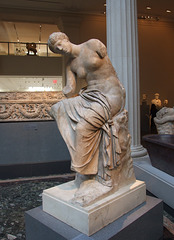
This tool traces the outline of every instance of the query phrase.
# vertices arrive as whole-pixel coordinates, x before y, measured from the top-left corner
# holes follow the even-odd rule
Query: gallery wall
[[[15,75],[20,76],[24,75],[24,76],[28,75],[37,76],[61,76],[62,74],[62,58],[60,57],[56,58],[54,57],[47,57],[27,56],[6,56],[2,55],[1,57],[0,55],[0,75]]]
[[[163,104],[164,99],[169,99],[169,106],[172,107],[174,106],[174,96],[173,92],[174,86],[174,22],[154,21],[142,20],[138,20],[139,42],[139,48],[140,70],[140,91],[141,99],[143,93],[147,94],[148,103],[150,103],[153,98],[155,93],[159,93]]]
[[[66,160],[70,159],[69,153],[67,147],[60,134],[55,121],[45,121],[39,122],[18,122],[4,123],[6,122],[0,124],[0,130],[1,134],[0,141],[1,148],[0,155],[1,160],[0,165],[21,164],[33,163],[52,162]],[[58,150],[61,148],[61,151]]]
[[[70,156],[66,145],[62,138],[58,129],[55,121],[43,121],[41,122],[6,122],[0,124],[0,144],[1,148],[0,155],[0,179],[12,178],[21,177],[28,177],[63,173],[70,172]]]
[[[105,15],[101,16],[86,16],[84,17],[82,23],[81,21],[80,34],[80,38],[81,42],[83,42],[89,40],[89,39],[94,38],[98,39],[104,43],[106,46],[106,20]]]

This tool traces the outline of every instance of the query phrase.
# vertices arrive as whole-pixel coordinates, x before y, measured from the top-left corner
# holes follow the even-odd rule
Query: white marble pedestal
[[[77,189],[73,181],[66,183],[43,191],[43,211],[51,215],[74,228],[85,234],[89,236],[101,229],[121,216],[128,212],[142,203],[146,200],[146,188],[145,183],[141,181],[137,181],[134,183],[122,188],[114,193],[102,199],[91,205],[86,207],[82,207],[77,205],[72,204],[71,201]]]

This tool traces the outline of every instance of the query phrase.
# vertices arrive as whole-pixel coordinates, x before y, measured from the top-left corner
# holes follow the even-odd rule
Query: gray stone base
[[[174,209],[174,177],[152,166],[149,156],[148,155],[144,157],[134,158],[133,160],[136,179],[143,181],[145,181],[147,190],[155,196],[163,200],[163,202],[169,206],[170,208]]]
[[[39,207],[26,212],[25,218],[26,222],[26,240],[85,240],[89,239],[98,240],[110,240],[108,239],[117,240],[157,240],[162,239],[163,233],[163,205],[161,200],[151,197],[147,197],[147,201],[102,229],[94,234],[90,236],[90,237],[78,231],[66,224],[46,213],[42,209],[42,207]]]

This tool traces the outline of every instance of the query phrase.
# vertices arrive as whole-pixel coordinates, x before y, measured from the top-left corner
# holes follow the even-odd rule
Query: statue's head
[[[155,99],[159,99],[159,93],[156,93],[155,95]]]
[[[166,98],[164,101],[164,106],[167,106],[168,104],[168,100]]]
[[[52,33],[49,37],[49,38],[48,42],[53,45],[59,40],[64,40],[65,39],[69,41],[69,40],[68,36],[64,33],[60,32],[56,32]]]
[[[55,32],[53,33],[49,36],[48,43],[50,50],[56,53],[65,54],[67,54],[71,52],[71,44],[69,40],[69,39],[65,33],[59,32]]]

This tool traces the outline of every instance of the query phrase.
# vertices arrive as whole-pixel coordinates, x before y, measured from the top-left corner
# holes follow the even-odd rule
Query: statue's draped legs
[[[108,102],[106,98],[103,94],[98,91],[94,90],[95,91],[82,90],[79,96],[72,98],[63,100],[59,102],[52,107],[52,113],[56,120],[60,131],[68,147],[72,160],[71,165],[71,169],[81,174],[86,175],[96,175],[100,178],[105,181],[109,180],[109,170],[110,170],[117,166],[117,160],[119,152],[120,151],[115,127],[112,121],[110,114],[110,107]]]

